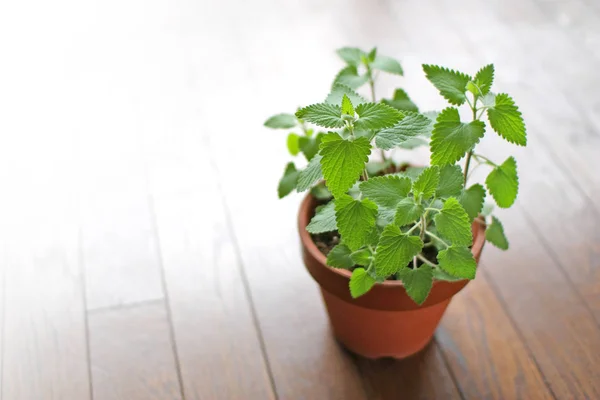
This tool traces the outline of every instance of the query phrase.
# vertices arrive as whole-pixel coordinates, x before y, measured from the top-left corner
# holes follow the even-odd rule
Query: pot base
[[[400,311],[382,311],[365,308],[345,301],[321,288],[322,294],[336,339],[350,351],[361,356],[372,359],[387,357],[402,359],[415,354],[426,347],[433,337],[435,330],[451,299],[446,300],[431,306],[414,310]]]

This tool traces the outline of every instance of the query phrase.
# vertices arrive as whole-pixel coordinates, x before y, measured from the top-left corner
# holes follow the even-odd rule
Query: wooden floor
[[[408,399],[600,399],[600,91],[600,2],[594,0],[320,1],[77,0],[36,1],[5,1],[0,3],[0,286],[1,400]],[[278,201],[275,188],[286,161],[285,134],[264,129],[261,124],[270,115],[321,100],[341,65],[332,51],[344,45],[379,46],[380,52],[403,59],[406,79],[383,77],[376,90],[383,96],[401,84],[423,109],[440,109],[444,104],[420,71],[421,62],[446,64],[472,73],[489,61],[497,65],[496,89],[512,94],[528,122],[529,146],[521,150],[492,139],[481,144],[482,152],[499,160],[510,152],[516,154],[521,174],[518,205],[500,214],[512,244],[509,253],[486,246],[477,279],[454,299],[432,343],[423,353],[403,361],[366,361],[347,354],[333,339],[317,289],[301,263],[295,222],[300,196]],[[420,151],[411,160],[424,162],[428,156]]]

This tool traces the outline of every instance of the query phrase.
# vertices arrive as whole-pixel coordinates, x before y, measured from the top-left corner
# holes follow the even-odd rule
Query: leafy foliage
[[[391,98],[375,99],[375,70],[402,76],[404,72],[399,61],[379,53],[376,47],[368,51],[347,46],[337,51],[345,66],[338,74],[324,102],[301,108],[294,114],[278,114],[268,119],[264,126],[276,129],[294,129],[287,136],[287,149],[293,157],[302,153],[308,164],[303,169],[290,162],[286,167],[278,189],[280,198],[295,191],[308,191],[323,202],[306,228],[311,234],[337,232],[341,240],[327,255],[327,265],[352,270],[349,286],[352,297],[364,295],[377,283],[393,277],[402,281],[407,294],[419,305],[425,302],[436,280],[451,281],[476,278],[477,263],[470,248],[473,241],[472,225],[481,224],[485,227],[485,239],[500,249],[508,249],[508,242],[501,223],[483,204],[488,192],[501,208],[510,207],[516,200],[519,185],[515,158],[510,157],[499,165],[475,151],[486,130],[486,123],[506,141],[519,145],[526,145],[526,130],[521,113],[512,98],[508,94],[492,92],[495,70],[492,64],[484,66],[473,76],[440,66],[422,65],[426,77],[451,105],[440,112],[419,113],[418,108],[402,88],[396,89]],[[390,151],[397,149],[410,149],[423,145],[429,145],[431,167],[407,167],[397,163]],[[469,182],[470,172],[475,165],[492,167],[483,185]],[[472,120],[462,121],[458,108],[469,106]],[[360,87],[368,83],[370,96],[365,96]],[[380,152],[381,157],[373,157],[373,148]],[[326,128],[326,132],[315,131],[318,127]]]

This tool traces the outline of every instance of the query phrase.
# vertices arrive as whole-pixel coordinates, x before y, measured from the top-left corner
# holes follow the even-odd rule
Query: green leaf
[[[485,183],[489,191],[499,207],[504,208],[510,207],[516,199],[518,192],[518,180],[516,160],[512,157],[509,157],[502,165],[498,166],[492,170],[486,179]]]
[[[484,135],[485,129],[485,125],[482,121],[476,120],[469,123],[461,123],[458,109],[451,107],[443,110],[439,115],[434,126],[431,139],[431,164],[438,165],[453,164],[460,159],[477,144]]]
[[[402,226],[407,225],[414,222],[419,219],[424,212],[423,206],[415,203],[414,198],[410,197],[406,197],[399,202],[396,208],[394,222],[398,226]]]
[[[409,111],[418,112],[418,108],[415,103],[411,101],[407,93],[402,89],[399,88],[395,90],[393,98],[390,100],[387,99],[381,100],[386,104],[401,111]]]
[[[393,224],[385,227],[381,235],[375,254],[375,268],[377,276],[385,278],[396,273],[407,266],[408,263],[422,250],[423,243],[418,236],[409,236],[401,232],[399,227]]]
[[[355,121],[354,125],[356,129],[361,129],[365,130],[374,129],[381,129],[390,127],[394,125],[403,118],[403,115],[397,110],[382,103],[363,103],[365,104],[358,105],[355,110],[359,117],[357,121]]]
[[[327,204],[317,209],[317,211],[306,228],[307,232],[314,234],[334,231],[337,230],[336,216],[335,211],[335,203],[336,202],[332,201]]]
[[[338,84],[334,84],[331,91],[324,102],[335,105],[340,105],[345,94],[348,97],[354,106],[368,102],[364,98],[349,87],[344,85]]]
[[[462,105],[466,100],[466,89],[467,83],[471,80],[470,76],[457,71],[451,70],[446,68],[433,65],[423,65],[423,69],[428,79],[439,91],[441,95],[453,105]]]
[[[323,178],[323,175],[321,167],[321,160],[322,156],[318,154],[312,158],[307,166],[304,170],[300,171],[298,178],[296,187],[298,192],[302,192],[307,190],[315,183]]]
[[[377,56],[377,48],[375,47],[368,53],[367,58],[369,62],[373,62]]]
[[[356,264],[359,265],[367,267],[371,264],[372,260],[372,254],[369,248],[364,248],[352,253],[351,256],[352,261]]]
[[[313,137],[305,136],[299,137],[298,142],[299,148],[302,152],[307,160],[311,161],[314,156],[318,153],[320,144],[324,133],[320,133]]]
[[[360,183],[360,190],[366,197],[375,202],[378,206],[391,208],[395,208],[397,204],[401,199],[406,197],[410,191],[411,187],[411,182],[409,178],[390,175],[385,175],[387,176],[375,177]]]
[[[433,268],[433,275],[434,279],[452,282],[464,279],[465,278],[458,278],[451,275],[439,268],[435,268],[434,270]]]
[[[454,277],[468,279],[474,279],[476,274],[477,264],[470,249],[466,247],[452,245],[446,249],[439,252],[437,258],[441,269]]]
[[[363,51],[358,48],[348,47],[343,47],[335,51],[341,59],[345,61],[348,65],[357,66],[361,63],[362,56],[366,55]]]
[[[460,246],[468,246],[472,244],[472,238],[471,223],[467,214],[456,198],[450,197],[445,202],[441,210],[434,218],[435,224],[438,231],[443,237],[448,239],[454,244]]]
[[[293,133],[290,133],[287,138],[287,143],[288,151],[289,151],[291,155],[296,156],[299,152],[300,151],[299,144],[299,138],[300,138],[297,134]]]
[[[490,90],[493,83],[494,77],[494,65],[490,64],[483,67],[479,70],[475,76],[475,82],[481,91],[481,95],[484,96],[488,94]]]
[[[487,228],[485,234],[486,240],[493,244],[495,246],[503,250],[507,250],[509,246],[508,241],[504,233],[503,227],[501,223],[496,217],[492,216],[492,222]]]
[[[351,250],[355,251],[367,243],[370,235],[375,225],[377,213],[377,205],[368,199],[362,200],[355,200],[351,197],[347,195],[342,195],[335,200],[335,207],[338,230],[344,242]]]
[[[464,190],[459,199],[459,201],[467,213],[470,221],[477,217],[481,211],[483,206],[486,193],[484,187],[480,184],[475,184],[466,190]]]
[[[416,269],[406,268],[400,272],[400,277],[409,296],[419,305],[423,304],[427,298],[431,290],[433,283],[433,269],[428,265],[425,264]]]
[[[296,186],[297,181],[299,172],[296,169],[295,164],[291,162],[286,165],[286,168],[284,174],[279,183],[278,190],[278,194],[279,198],[283,198],[293,191]]]
[[[413,138],[420,135],[428,135],[431,131],[431,120],[424,115],[413,112],[404,111],[405,117],[400,120],[397,124],[390,128],[384,129],[377,133],[376,140],[377,147],[386,150],[396,147]]]
[[[422,199],[425,200],[431,198],[435,193],[439,183],[440,169],[438,166],[431,166],[424,169],[421,173],[417,179],[413,184],[413,193],[416,199],[417,198],[422,195]]]
[[[460,196],[463,188],[464,178],[461,167],[457,165],[446,165],[440,169],[439,182],[436,192],[436,197],[441,198],[445,198],[453,196],[456,197]]]
[[[354,107],[348,96],[344,94],[342,100],[342,114],[345,114],[350,116],[354,116]]]
[[[342,85],[350,87],[352,89],[356,89],[358,88],[367,82],[369,78],[366,74],[362,75],[358,75],[358,70],[356,66],[349,65],[341,70],[336,76],[333,83],[333,86],[338,85]]]
[[[312,196],[316,198],[318,200],[324,201],[328,201],[332,199],[332,195],[326,187],[324,183],[319,183],[311,188],[310,192]],[[300,183],[300,179],[299,177],[299,181]]]
[[[349,285],[351,294],[354,299],[361,296],[368,292],[373,286],[376,282],[374,278],[368,274],[364,268],[356,268],[352,273]]]
[[[324,177],[328,188],[336,198],[346,192],[358,179],[363,171],[369,155],[371,151],[371,146],[369,140],[363,137],[352,141],[342,139],[338,134],[333,132],[324,136],[322,140],[320,154],[322,155],[321,164]]]
[[[273,116],[268,119],[264,124],[264,126],[275,129],[287,129],[295,127],[297,124],[297,120],[294,115],[285,113],[281,113]]]
[[[371,65],[372,67],[378,70],[383,71],[390,73],[399,75],[403,75],[403,70],[401,66],[400,62],[390,57],[383,56],[377,55]]]
[[[319,104],[314,104],[301,109],[296,112],[296,117],[326,128],[339,128],[344,126],[344,122],[341,116],[341,108],[338,106],[326,103],[317,103]]]
[[[502,93],[495,96],[495,105],[487,110],[488,119],[492,128],[496,132],[507,141],[518,145],[525,146],[527,142],[526,131],[525,125],[521,113],[511,97],[506,94]]]
[[[335,268],[339,268],[348,269],[354,266],[355,264],[351,257],[352,251],[344,244],[338,244],[328,253],[326,263],[330,266]]]

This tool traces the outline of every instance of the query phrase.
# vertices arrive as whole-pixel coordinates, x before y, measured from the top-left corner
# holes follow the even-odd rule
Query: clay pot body
[[[351,298],[349,290],[350,271],[331,268],[326,265],[326,257],[319,250],[305,228],[314,214],[318,202],[309,194],[301,204],[298,222],[304,261],[308,271],[320,286],[323,298],[335,336],[346,348],[355,353],[368,358],[379,358],[383,357],[404,358],[416,353],[425,347],[431,340],[440,320],[454,295],[464,288],[469,281],[463,280],[453,282],[435,281],[428,297],[424,304],[419,306],[408,296],[401,281],[387,281],[377,284],[366,294],[356,299]],[[472,252],[478,263],[485,242],[484,227],[474,222],[472,229],[474,237]]]

